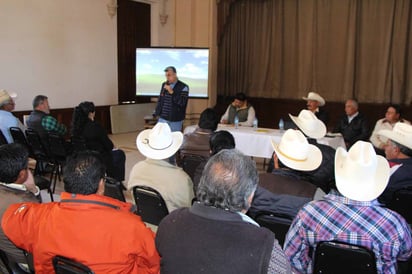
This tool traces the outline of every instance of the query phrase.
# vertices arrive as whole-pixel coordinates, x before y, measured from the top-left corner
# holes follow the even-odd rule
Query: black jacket
[[[342,134],[348,149],[356,142],[359,140],[368,141],[370,136],[370,131],[369,127],[368,122],[365,116],[360,113],[352,120],[349,124],[347,115],[344,115],[339,121],[334,130],[334,132],[338,132]]]
[[[160,94],[158,100],[157,107],[156,105],[155,115],[160,117],[168,121],[176,122],[177,121],[184,121],[186,114],[186,109],[188,98],[188,92],[189,88],[187,84],[179,80],[178,80],[173,88],[173,94],[169,94],[164,88],[166,82],[162,83]],[[171,112],[167,116],[161,113],[165,102],[164,98],[167,96],[172,96],[171,102],[172,102],[171,108]],[[183,91],[186,87],[188,91]]]

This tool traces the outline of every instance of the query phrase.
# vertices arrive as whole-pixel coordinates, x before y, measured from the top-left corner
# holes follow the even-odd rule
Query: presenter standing
[[[181,131],[182,129],[183,122],[185,118],[189,91],[189,86],[177,78],[176,68],[172,66],[167,66],[165,70],[166,81],[162,83],[161,89],[156,108],[155,112],[155,116],[159,117],[158,123],[159,122],[167,123],[170,127],[172,132],[177,131]]]

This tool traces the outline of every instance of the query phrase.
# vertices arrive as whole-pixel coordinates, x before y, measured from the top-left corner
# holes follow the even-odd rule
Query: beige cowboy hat
[[[390,174],[390,170],[388,162],[384,157],[377,155],[371,143],[362,141],[358,141],[347,151],[341,147],[336,150],[335,159],[335,179],[337,188],[341,194],[350,199],[358,201],[370,201],[375,199],[381,195],[387,186]]]
[[[309,92],[307,97],[302,97],[302,99],[307,100],[305,101],[311,100],[319,102],[319,106],[323,106],[325,105],[325,101],[323,97],[322,97],[317,93],[313,92]]]
[[[285,165],[290,168],[295,170],[306,171],[310,171],[314,170],[320,166],[322,159],[322,154],[319,148],[313,145],[309,144],[302,132],[298,130],[288,129],[283,135],[279,144],[277,144],[272,140],[272,145],[279,160]]]
[[[324,123],[316,117],[316,116],[313,112],[303,109],[305,110],[301,110],[298,116],[294,116],[290,114],[289,115],[292,120],[297,126],[305,134],[311,138],[315,138],[316,139],[324,137],[326,133],[326,127]]]
[[[394,130],[380,130],[377,135],[381,135],[400,144],[409,148],[410,149],[412,149],[412,126],[404,123],[400,122],[396,123],[393,129]]]
[[[176,132],[172,132],[168,124],[166,123],[157,123],[152,129],[148,129],[143,131],[137,136],[136,143],[138,149],[142,154],[148,158],[159,160],[166,159],[170,157],[175,154],[180,147],[183,141],[183,135],[180,131]]]
[[[10,93],[6,90],[5,89],[1,89],[0,92],[0,106],[4,104],[5,102],[10,100],[11,99],[15,99],[17,98],[17,94],[13,92],[10,92]]]

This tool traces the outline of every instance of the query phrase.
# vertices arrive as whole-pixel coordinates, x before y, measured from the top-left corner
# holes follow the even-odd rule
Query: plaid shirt
[[[314,201],[307,204],[301,209],[292,224],[287,234],[285,241],[284,250],[291,263],[293,270],[299,273],[312,273],[312,259],[310,256],[310,250],[313,250],[318,242],[336,240],[366,247],[375,253],[377,261],[377,269],[379,273],[396,273],[397,260],[405,261],[412,255],[412,245],[411,232],[409,227],[405,220],[398,214],[388,209],[381,207],[379,203],[375,200],[370,202],[360,202],[349,199],[332,190],[331,193],[325,196],[324,200]]]
[[[65,135],[67,130],[65,126],[64,125],[59,123],[55,118],[49,115],[45,115],[47,116],[44,116],[41,122],[42,126],[45,130],[50,132],[54,132],[60,135]]]

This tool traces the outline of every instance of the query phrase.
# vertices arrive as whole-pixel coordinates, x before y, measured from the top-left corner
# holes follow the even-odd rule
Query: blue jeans
[[[174,121],[174,122],[166,120],[162,118],[159,118],[158,122],[165,123],[167,123],[169,126],[172,132],[179,131],[183,130],[182,129],[183,123],[183,121]]]
[[[172,132],[180,131],[182,130],[183,122],[184,121],[176,121],[174,122],[166,120],[162,118],[159,118],[158,122],[163,123],[167,123],[169,126]],[[174,155],[172,155],[168,160],[169,163],[173,165],[176,165],[176,156]]]

